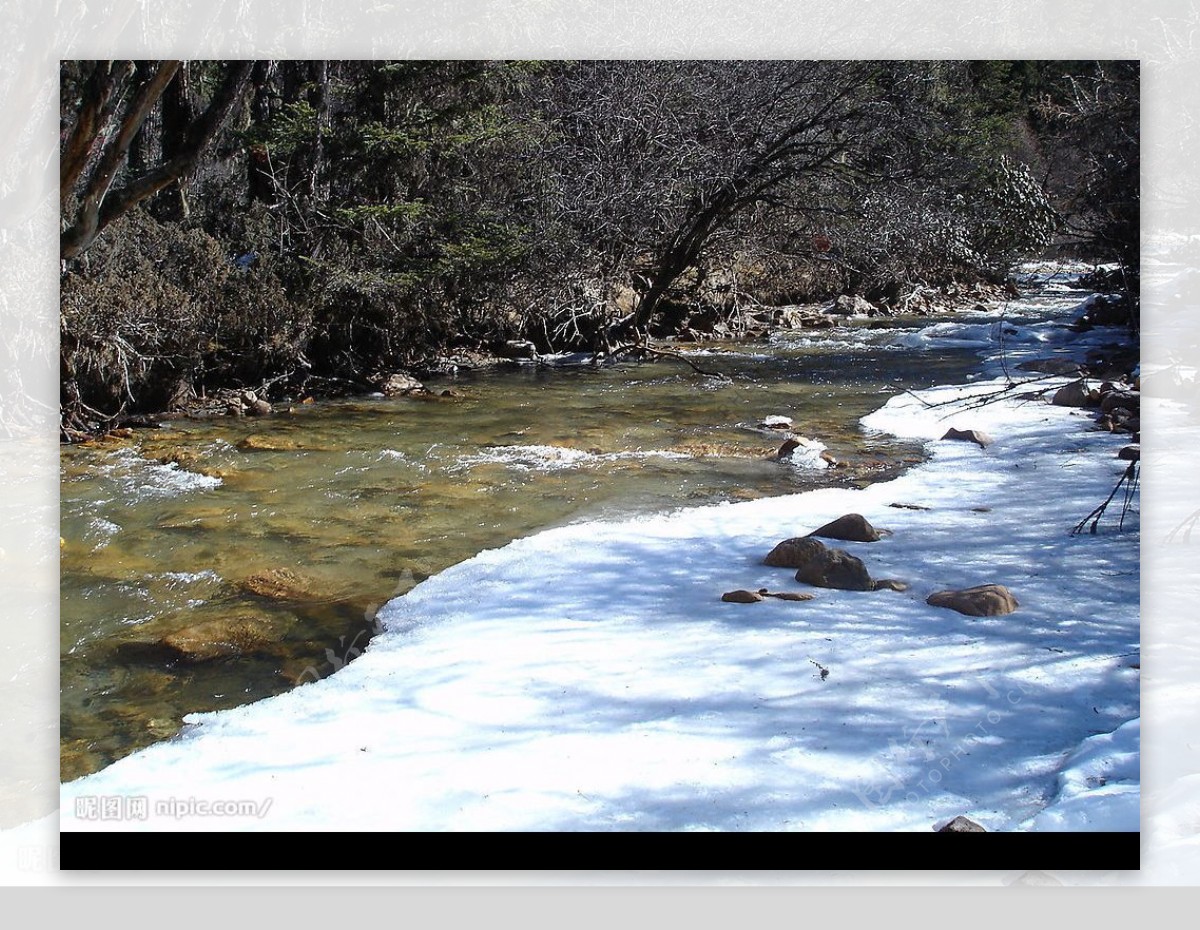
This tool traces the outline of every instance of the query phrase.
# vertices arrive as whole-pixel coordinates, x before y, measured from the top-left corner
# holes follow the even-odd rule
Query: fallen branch
[[[1041,389],[1013,395],[1014,391],[1029,385],[1060,378],[1063,376],[1050,374],[1021,381],[1010,381],[1003,387],[990,392],[973,396],[967,399],[957,397],[942,401],[932,402],[926,400],[911,390],[904,391],[931,409],[952,406],[956,406],[966,409],[976,409],[998,402],[1011,396],[1020,400],[1034,400],[1044,396],[1054,385],[1050,385]]]
[[[732,377],[722,372],[703,368],[698,365],[681,353],[660,349],[656,349],[639,342],[619,346],[610,353],[610,357],[614,358],[620,355],[640,356],[644,355],[656,358],[667,358],[677,360],[686,364],[699,374],[703,376],[731,383]]]
[[[1137,461],[1132,461],[1127,468],[1106,500],[1085,517],[1075,526],[1070,535],[1074,536],[1082,533],[1085,526],[1091,521],[1090,534],[1096,535],[1099,521],[1106,510],[1122,487],[1125,486],[1125,491],[1121,515],[1117,529],[1123,529],[1124,518],[1131,508],[1133,495],[1135,494],[1140,472]]]

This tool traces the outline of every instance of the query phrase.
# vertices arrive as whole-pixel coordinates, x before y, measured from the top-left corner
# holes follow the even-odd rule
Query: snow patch
[[[1118,657],[1138,649],[1139,556],[1136,509],[1120,534],[1108,519],[1095,536],[1071,537],[1069,528],[1109,493],[1126,464],[1114,458],[1123,438],[1096,431],[1072,410],[1010,397],[977,407],[978,395],[1005,383],[987,378],[980,383],[921,392],[937,409],[900,394],[863,425],[930,442],[930,460],[891,482],[556,528],[483,553],[428,579],[379,610],[382,631],[356,661],[327,678],[242,708],[189,716],[186,731],[62,787],[63,830],[920,830],[965,812],[989,829],[1134,829],[1136,805],[1140,673]],[[909,581],[908,591],[855,592],[808,588],[761,562],[773,545],[852,511],[894,534],[878,543],[841,543],[866,562],[873,576]],[[931,591],[990,582],[1009,586],[1022,606],[1011,616],[976,619],[925,604]],[[168,798],[272,799],[264,815],[177,818],[156,815],[153,800]],[[527,468],[577,468],[603,456],[550,446],[489,449],[476,460]],[[148,819],[91,820],[86,799],[119,795],[151,798]],[[722,591],[765,588],[813,593],[807,602],[722,603]],[[951,425],[994,434],[990,447],[936,440]],[[936,336],[971,341],[995,356],[988,325]],[[1062,327],[1046,329],[1046,344],[1077,349],[1087,343]],[[394,786],[364,803],[346,804],[348,785]]]

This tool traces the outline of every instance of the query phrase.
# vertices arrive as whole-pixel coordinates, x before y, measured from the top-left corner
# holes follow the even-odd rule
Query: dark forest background
[[[103,428],[133,414],[185,407],[225,389],[249,387],[276,397],[365,390],[393,370],[427,370],[442,356],[499,353],[516,340],[538,350],[609,350],[623,341],[680,333],[735,332],[746,309],[860,295],[889,312],[902,312],[921,288],[1005,280],[1014,260],[1051,255],[1114,264],[1101,288],[1121,295],[1123,319],[1136,329],[1139,249],[1138,63],[1121,61],[72,61],[61,64],[61,396],[64,434]]]

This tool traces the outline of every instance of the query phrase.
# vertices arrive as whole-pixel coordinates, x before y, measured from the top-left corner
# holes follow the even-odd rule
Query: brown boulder
[[[872,542],[891,535],[890,531],[875,529],[862,515],[853,513],[844,515],[812,532],[808,535],[847,541]]]
[[[908,591],[910,585],[906,582],[896,579],[879,579],[874,581],[873,586],[873,590],[890,590],[900,592]]]
[[[279,638],[282,632],[280,621],[252,613],[245,612],[226,617],[216,618],[191,625],[162,637],[158,644],[178,658],[190,662],[202,662],[252,653],[263,649]]]
[[[951,428],[940,438],[943,440],[949,440],[966,441],[975,443],[984,449],[994,441],[991,436],[984,432],[972,429],[966,430],[960,430],[956,428]]]
[[[1019,607],[1019,603],[1006,587],[998,584],[986,584],[965,589],[936,592],[928,597],[926,603],[932,606],[948,608],[969,616],[996,616],[1009,614]]]
[[[298,440],[283,436],[275,435],[253,434],[247,436],[237,443],[237,448],[242,451],[267,452],[294,451],[301,448],[301,444]]]
[[[825,545],[818,540],[808,537],[798,537],[784,540],[774,547],[764,560],[764,564],[772,567],[799,568],[827,549]]]
[[[844,550],[836,549],[823,549],[801,566],[796,575],[796,580],[816,586],[844,590],[867,591],[873,590],[874,583],[862,561]]]
[[[781,600],[799,602],[813,599],[813,595],[794,592],[770,592],[768,589],[764,588],[756,592],[764,598],[773,598]]]
[[[1100,407],[1102,413],[1110,413],[1119,408],[1124,408],[1132,413],[1140,412],[1140,394],[1132,391],[1112,390],[1103,396]]]
[[[724,602],[739,603],[753,603],[760,602],[764,599],[762,595],[758,593],[743,589],[723,593],[721,600]]]
[[[380,382],[379,390],[387,396],[401,396],[416,393],[424,393],[426,390],[423,384],[415,378],[405,372],[396,372],[387,376]]]
[[[310,583],[287,568],[276,568],[255,573],[242,581],[240,586],[245,592],[273,600],[312,600],[316,596]]]
[[[1058,406],[1077,407],[1085,407],[1091,402],[1092,392],[1085,380],[1080,379],[1072,382],[1058,389],[1052,399],[1051,403]]]

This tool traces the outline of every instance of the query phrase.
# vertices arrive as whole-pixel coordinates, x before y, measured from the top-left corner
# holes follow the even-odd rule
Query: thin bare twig
[[[652,348],[643,343],[633,343],[617,347],[611,354],[612,357],[623,354],[636,355],[646,355],[657,358],[668,358],[681,361],[689,366],[697,373],[703,376],[731,383],[732,377],[722,372],[702,368],[681,353]]]
[[[1118,528],[1123,529],[1124,518],[1131,506],[1140,472],[1137,461],[1132,461],[1127,468],[1106,500],[1080,521],[1073,529],[1070,535],[1074,536],[1083,532],[1085,526],[1091,521],[1089,532],[1092,536],[1096,534],[1099,521],[1109,505],[1123,485],[1126,489],[1122,512]]]

